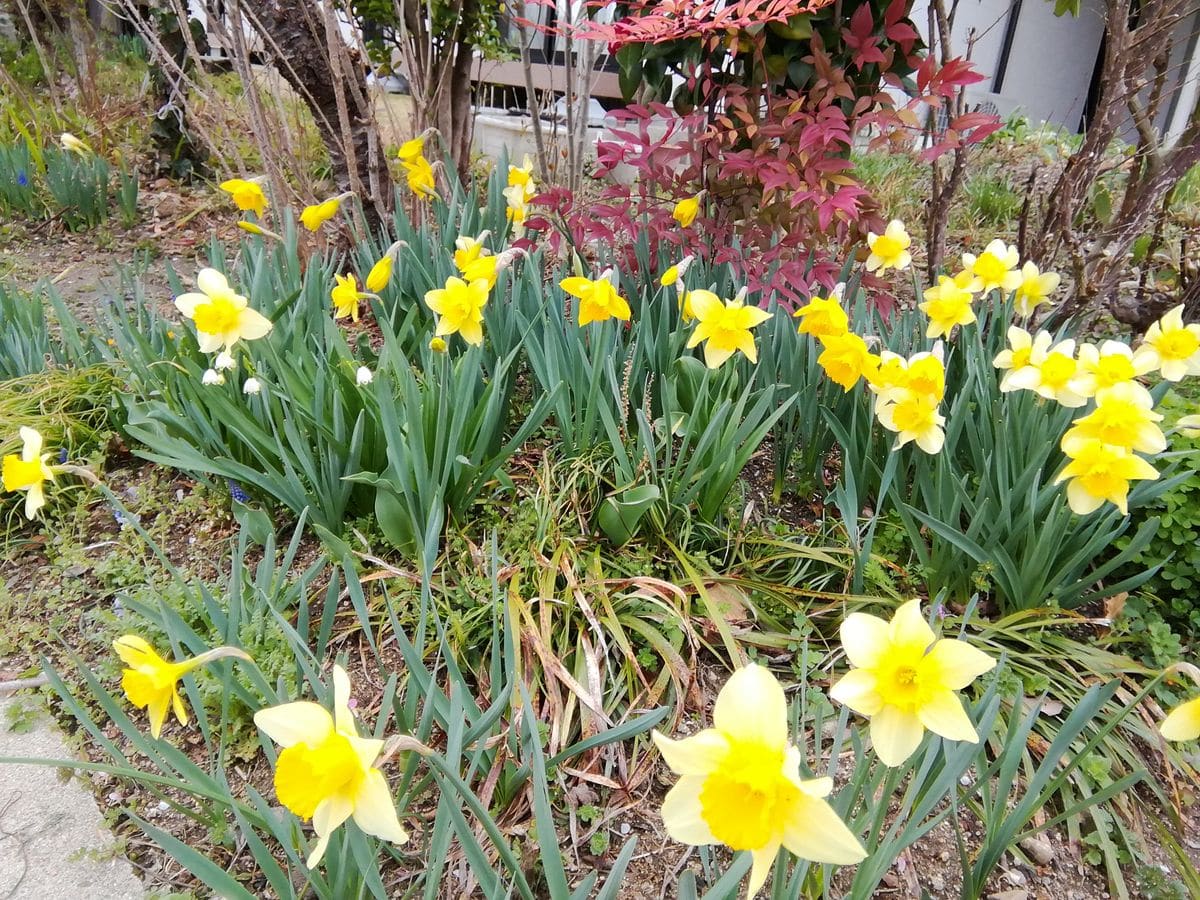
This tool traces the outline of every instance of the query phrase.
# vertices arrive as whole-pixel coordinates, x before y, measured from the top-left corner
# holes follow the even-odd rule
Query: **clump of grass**
[[[65,446],[73,455],[92,451],[99,444],[107,429],[112,396],[120,389],[120,380],[108,365],[98,365],[84,369],[67,369],[55,368],[0,382],[0,422],[5,423],[0,435],[0,456],[19,451],[22,444],[17,432],[24,426],[33,427],[43,434],[47,451]]]
[[[1022,205],[1022,197],[1006,177],[989,174],[981,174],[970,178],[966,183],[964,190],[968,212],[981,223],[992,226],[1014,226]]]
[[[925,183],[928,179],[928,166],[920,164],[913,155],[901,153],[867,152],[851,154],[854,165],[851,173],[878,201],[887,218],[899,218],[912,226],[923,218],[922,198],[929,195]]]

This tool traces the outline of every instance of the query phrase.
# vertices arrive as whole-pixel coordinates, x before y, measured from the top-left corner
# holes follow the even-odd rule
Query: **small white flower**
[[[373,380],[374,377],[372,372],[367,366],[360,366],[356,371],[356,381],[358,385],[363,386],[370,384]]]
[[[262,388],[261,382],[256,377],[248,377],[243,384],[243,393],[247,395],[255,395],[259,394]]]
[[[214,362],[214,368],[218,371],[224,371],[232,369],[237,365],[232,355],[227,351],[222,351],[216,358]]]
[[[224,376],[219,372],[214,369],[210,368],[203,373],[202,380],[202,384],[207,386],[223,384],[225,380]]]

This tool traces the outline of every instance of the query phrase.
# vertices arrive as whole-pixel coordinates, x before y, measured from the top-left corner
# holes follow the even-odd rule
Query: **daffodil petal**
[[[872,743],[879,758],[888,767],[899,766],[915,752],[920,745],[924,734],[924,728],[917,716],[894,706],[885,706],[870,719],[870,732]]]
[[[864,613],[857,612],[851,614],[844,619],[840,627],[840,639],[847,657],[852,665],[861,668],[874,668],[889,649],[889,627],[886,621],[878,617]]]
[[[936,641],[936,636],[926,621],[920,609],[920,600],[914,599],[899,607],[890,623],[890,639],[896,644],[928,647]]]
[[[652,733],[652,739],[670,769],[677,774],[683,776],[699,776],[706,775],[715,769],[729,749],[729,742],[719,731],[709,728],[690,737],[678,740],[672,739],[655,730]]]
[[[1200,738],[1200,696],[1181,704],[1171,711],[1160,725],[1160,732],[1167,741],[1188,741]]]
[[[705,778],[701,776],[683,776],[664,798],[661,811],[664,826],[671,838],[682,843],[695,846],[713,844],[718,842],[702,815],[702,809],[700,797]]]
[[[340,794],[336,794],[320,802],[313,814],[313,828],[319,840],[304,864],[310,869],[318,865],[326,850],[333,831],[347,820],[352,815],[353,807],[350,799]]]
[[[336,729],[346,735],[357,735],[353,717],[349,708],[349,702],[351,698],[351,684],[347,673],[341,666],[334,664],[332,671],[334,721]]]
[[[917,716],[924,727],[946,739],[959,741],[978,742],[978,736],[959,696],[950,690],[935,692],[924,701],[917,710]]]
[[[765,884],[770,874],[778,855],[781,844],[780,840],[774,840],[762,848],[752,850],[753,862],[747,892],[747,898],[753,898]]]
[[[951,690],[960,690],[968,685],[981,675],[996,667],[995,659],[966,641],[954,639],[942,639],[935,642],[927,656],[926,665],[936,666],[940,674],[940,680],[943,685]]]
[[[151,735],[155,739],[159,738],[168,713],[171,702],[171,691],[163,691],[156,694],[150,701],[147,707],[147,714],[149,719]]]
[[[367,771],[363,784],[355,801],[352,817],[356,825],[364,832],[379,838],[399,844],[405,843],[409,836],[399,822],[394,801],[386,780],[378,769],[371,768]]]
[[[260,313],[250,308],[245,308],[239,312],[239,336],[245,340],[254,340],[265,336],[272,328],[272,322]]]
[[[737,740],[756,741],[765,746],[783,749],[788,741],[786,700],[782,686],[769,670],[756,664],[750,664],[736,671],[721,690],[714,706],[713,723],[717,730]]]
[[[848,707],[852,710],[866,716],[874,716],[883,706],[883,700],[878,691],[877,679],[873,671],[863,668],[850,670],[830,688],[830,697]]]
[[[847,865],[859,862],[866,856],[865,849],[839,816],[825,800],[803,795],[795,805],[791,815],[784,825],[783,836],[783,846],[798,857],[820,863]]]
[[[285,748],[301,742],[316,746],[334,730],[334,722],[328,711],[318,704],[306,701],[297,701],[260,710],[254,716],[255,724],[275,742]]]

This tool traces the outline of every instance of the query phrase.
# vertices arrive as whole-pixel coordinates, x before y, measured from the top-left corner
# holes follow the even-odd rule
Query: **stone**
[[[1025,890],[1017,889],[992,893],[988,895],[988,900],[1029,900],[1029,892]]]
[[[1034,864],[1041,866],[1049,865],[1055,858],[1055,852],[1053,844],[1048,840],[1035,836],[1031,836],[1019,841],[1019,847]]]

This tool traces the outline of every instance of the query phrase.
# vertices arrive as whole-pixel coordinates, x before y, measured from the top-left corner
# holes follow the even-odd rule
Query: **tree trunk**
[[[375,122],[365,81],[364,68],[357,51],[341,43],[340,35],[330,33],[324,13],[313,0],[264,0],[248,18],[265,42],[275,67],[309,107],[330,156],[332,170],[339,192],[352,191],[363,199],[363,207],[371,224],[376,226],[392,205],[391,179]]]

